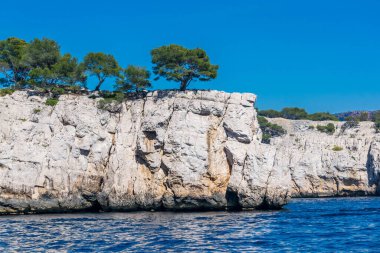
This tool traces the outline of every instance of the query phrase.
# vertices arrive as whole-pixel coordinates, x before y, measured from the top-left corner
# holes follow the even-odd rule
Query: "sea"
[[[52,214],[0,216],[0,252],[380,252],[380,198],[376,197],[358,198],[293,199],[283,210],[276,211],[212,212],[150,212]]]

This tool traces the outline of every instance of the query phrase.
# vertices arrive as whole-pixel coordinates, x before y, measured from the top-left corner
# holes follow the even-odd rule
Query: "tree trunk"
[[[95,88],[95,91],[99,91],[101,86],[104,81],[104,79],[100,80],[99,81],[99,82]]]
[[[181,83],[180,87],[180,91],[185,91],[187,87],[188,83],[188,80],[182,80]]]

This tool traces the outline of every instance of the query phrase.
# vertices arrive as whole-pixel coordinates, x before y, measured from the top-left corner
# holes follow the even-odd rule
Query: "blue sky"
[[[204,83],[193,83],[191,88],[201,88],[254,93],[258,95],[257,107],[279,109],[286,106],[297,106],[306,108],[309,112],[322,111],[337,112],[358,109],[380,109],[380,1],[374,0],[309,0],[244,0],[230,1],[224,0],[160,1],[80,0],[51,1],[3,0],[0,10],[0,39],[14,36],[29,40],[38,37],[48,37],[58,41],[64,53],[69,52],[81,59],[87,52],[98,51],[114,54],[121,65],[135,64],[150,67],[150,49],[174,42],[190,48],[201,47],[207,51],[213,63],[220,65],[218,79]],[[175,88],[177,84],[164,81],[154,82],[154,87],[158,89]]]

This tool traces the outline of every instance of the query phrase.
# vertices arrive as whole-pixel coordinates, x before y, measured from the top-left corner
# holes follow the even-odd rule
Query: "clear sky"
[[[287,106],[297,106],[306,108],[309,112],[322,111],[336,112],[359,109],[380,109],[380,1],[376,0],[244,0],[194,0],[190,1],[170,0],[134,0],[94,0],[90,1],[70,0],[61,1],[45,0],[2,0],[0,8],[0,40],[13,35],[29,41],[36,37],[47,37],[58,41],[64,53],[69,52],[81,59],[86,53],[99,51],[114,54],[121,65],[135,64],[150,67],[150,49],[175,42],[189,48],[200,47],[207,51],[213,63],[220,65],[219,75],[216,80],[205,83],[193,83],[191,88],[201,88],[254,93],[258,95],[258,106],[263,109],[271,108],[278,109]],[[177,84],[161,81],[153,83],[156,89],[175,88]]]

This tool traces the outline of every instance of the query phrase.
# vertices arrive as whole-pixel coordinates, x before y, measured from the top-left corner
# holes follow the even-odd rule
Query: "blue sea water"
[[[60,214],[38,215],[0,216],[0,252],[14,251],[19,252],[169,252],[187,251],[218,252],[304,252],[318,251],[329,252],[380,252],[380,198],[330,198],[328,199],[296,199],[291,201],[284,210],[269,212],[188,212],[184,213],[164,212],[101,213]]]

